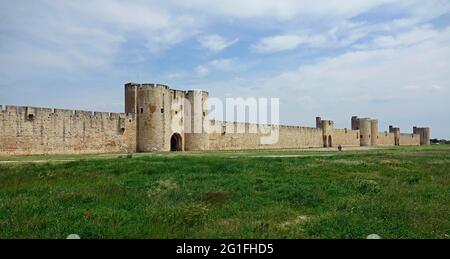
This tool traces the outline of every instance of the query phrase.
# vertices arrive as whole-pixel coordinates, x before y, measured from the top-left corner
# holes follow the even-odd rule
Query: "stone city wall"
[[[383,132],[379,132],[378,135],[378,141],[377,145],[380,146],[394,146],[395,144],[395,134],[393,133]]]
[[[418,134],[409,134],[401,133],[400,135],[399,142],[401,146],[406,145],[404,146],[420,145],[420,135]]]
[[[266,144],[262,143],[262,139],[270,137],[271,133],[265,133],[269,131],[261,131],[256,124],[213,121],[211,124],[210,128],[213,132],[209,134],[209,150],[234,150],[257,149],[299,148],[322,147],[322,130],[314,128],[291,126],[279,126],[278,141],[273,144]],[[271,134],[276,134],[274,130]]]
[[[136,122],[134,114],[110,113],[43,108],[27,107],[6,106],[4,110],[0,105],[0,155],[26,155],[49,154],[67,154],[132,152],[136,152]]]
[[[339,146],[339,145],[343,146],[347,146],[351,147],[356,146],[360,146],[360,134],[359,130],[339,129],[333,129],[332,140],[332,145],[335,146]]]

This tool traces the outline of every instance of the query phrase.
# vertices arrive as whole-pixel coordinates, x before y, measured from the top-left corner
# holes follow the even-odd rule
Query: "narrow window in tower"
[[[143,112],[144,114],[144,108],[140,108],[141,115]]]
[[[164,108],[161,108],[161,113],[164,113]]]
[[[205,117],[206,116],[206,112],[203,112],[203,116]]]

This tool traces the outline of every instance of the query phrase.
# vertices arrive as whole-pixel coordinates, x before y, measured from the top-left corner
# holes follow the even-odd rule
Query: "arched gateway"
[[[183,151],[182,144],[182,138],[180,134],[176,133],[174,133],[171,138],[171,146],[170,150],[173,151]]]

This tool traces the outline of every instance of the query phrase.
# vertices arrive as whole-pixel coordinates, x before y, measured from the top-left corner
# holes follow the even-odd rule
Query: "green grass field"
[[[36,157],[0,158],[0,238],[65,238],[74,232],[83,238],[364,238],[373,232],[384,238],[450,238],[450,145],[437,146],[346,151],[342,153],[331,151],[312,151],[302,150],[151,154]]]

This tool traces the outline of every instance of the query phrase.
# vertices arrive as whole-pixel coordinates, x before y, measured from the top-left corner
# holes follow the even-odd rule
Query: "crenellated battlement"
[[[135,88],[133,89],[140,88],[159,88],[170,89],[170,87],[166,85],[162,84],[154,83],[144,83],[142,84],[130,82],[130,83],[125,84],[125,88]]]
[[[28,106],[0,105],[0,110],[2,113],[17,114],[24,114],[36,116],[59,116],[92,118],[107,118],[112,119],[125,118],[134,120],[136,116],[134,113],[120,113],[102,112],[79,110],[64,109],[54,108],[48,108],[36,107]]]

